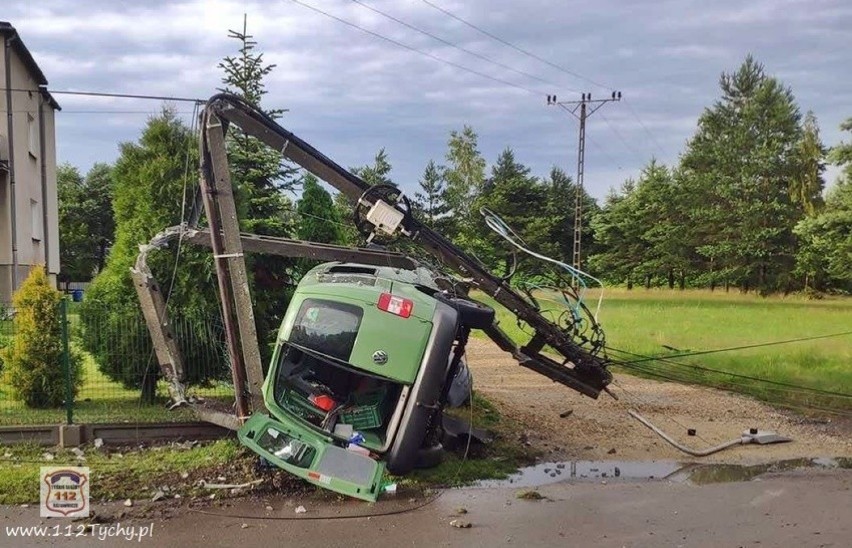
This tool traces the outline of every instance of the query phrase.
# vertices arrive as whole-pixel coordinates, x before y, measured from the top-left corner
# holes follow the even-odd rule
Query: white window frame
[[[28,113],[27,114],[28,141],[29,149],[29,154],[35,158],[39,157],[38,156],[39,143],[38,136],[38,131],[35,118],[32,114]]]
[[[41,241],[43,237],[43,213],[38,200],[30,199],[31,226],[32,240],[37,241]]]

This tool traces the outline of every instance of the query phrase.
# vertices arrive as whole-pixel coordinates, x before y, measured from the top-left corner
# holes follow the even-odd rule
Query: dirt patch
[[[617,374],[611,389],[620,397],[619,402],[604,394],[597,400],[593,400],[518,365],[516,361],[487,340],[473,338],[468,345],[467,357],[474,376],[476,389],[493,402],[500,412],[516,420],[528,430],[518,440],[541,450],[548,460],[654,460],[658,459],[685,460],[686,456],[669,445],[626,413],[630,409],[634,409],[683,444],[700,449],[733,439],[749,428],[771,430],[793,439],[792,443],[762,446],[739,446],[702,459],[707,462],[756,462],[803,457],[852,457],[852,437],[849,423],[809,419],[742,396],[713,389],[662,382]],[[696,436],[687,436],[687,429],[696,429]]]

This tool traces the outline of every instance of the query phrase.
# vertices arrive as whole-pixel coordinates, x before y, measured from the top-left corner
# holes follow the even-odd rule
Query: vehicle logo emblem
[[[372,358],[373,362],[379,365],[383,365],[387,363],[388,359],[388,355],[385,351],[379,350],[373,353]]]

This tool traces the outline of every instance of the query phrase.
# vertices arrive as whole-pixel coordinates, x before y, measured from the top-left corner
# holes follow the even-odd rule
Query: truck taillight
[[[377,306],[380,310],[388,312],[404,318],[410,317],[413,309],[413,301],[387,293],[382,293],[379,298]]]

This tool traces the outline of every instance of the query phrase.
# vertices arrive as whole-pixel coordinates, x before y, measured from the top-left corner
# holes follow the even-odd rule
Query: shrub
[[[51,286],[43,268],[38,267],[33,270],[15,294],[13,302],[16,312],[14,319],[14,339],[2,352],[5,380],[12,388],[15,396],[29,407],[38,408],[59,407],[66,397],[66,378],[62,363],[63,344],[60,306],[61,294]],[[73,393],[77,393],[82,382],[79,354],[73,353],[69,356]]]

